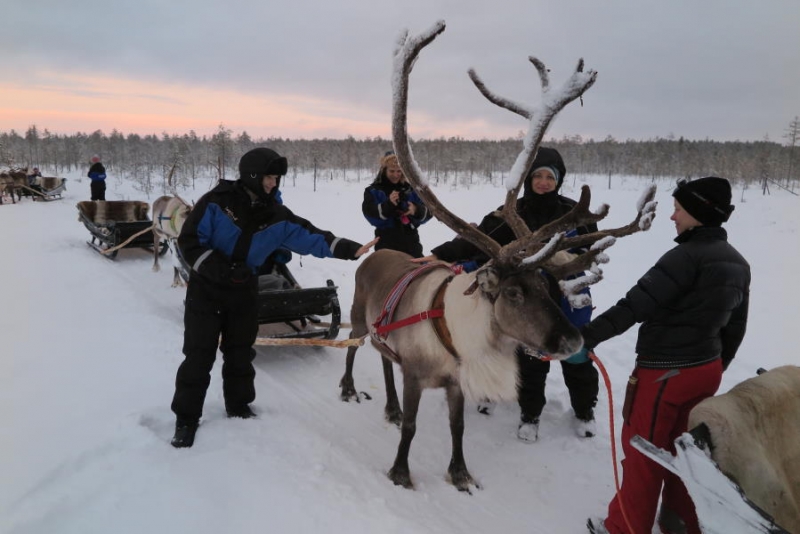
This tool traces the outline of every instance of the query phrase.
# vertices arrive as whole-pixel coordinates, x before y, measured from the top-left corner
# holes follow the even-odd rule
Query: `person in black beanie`
[[[547,147],[540,147],[523,186],[523,196],[517,200],[516,210],[529,228],[533,231],[569,212],[577,202],[559,193],[566,173],[564,161],[557,150]],[[518,438],[527,442],[535,442],[538,438],[540,416],[546,403],[545,390],[546,378],[550,368],[550,362],[542,360],[520,348],[516,349],[519,369],[518,401],[521,411],[517,434]],[[594,413],[599,388],[597,371],[585,350],[560,363],[576,420],[575,430],[579,437],[592,437],[596,432]],[[489,259],[484,253],[465,239],[458,237],[431,250],[432,254],[416,261],[430,261],[435,259],[462,263],[467,271],[475,270]],[[506,222],[500,218],[498,209],[483,218],[478,228],[501,245],[505,245],[515,240],[516,236]],[[575,326],[580,327],[591,319],[592,307],[572,308],[566,298],[562,298],[561,309]],[[568,236],[583,234],[597,231],[596,224],[571,230]],[[492,409],[491,403],[481,402],[478,407],[479,412],[489,415]],[[569,251],[576,254],[583,253],[585,248]],[[583,292],[590,294],[588,287]]]
[[[593,534],[629,532],[624,515],[634,532],[651,532],[660,496],[662,501],[658,522],[663,532],[700,533],[693,503],[680,479],[654,463],[630,445],[632,436],[640,435],[658,447],[675,453],[674,440],[687,430],[689,413],[700,401],[715,394],[720,384],[723,372],[733,360],[745,334],[749,306],[750,266],[738,251],[728,243],[726,231],[721,227],[734,210],[730,182],[720,177],[707,177],[692,181],[681,181],[673,193],[674,211],[670,219],[675,223],[677,245],[662,256],[620,301],[582,328],[585,347],[590,350],[604,341],[621,334],[637,323],[641,323],[636,346],[636,365],[630,379],[623,410],[622,446],[625,456],[621,491],[611,500],[606,519],[589,518],[587,526]]]
[[[185,358],[177,371],[175,391],[171,407],[177,418],[175,433],[171,443],[176,449],[193,446],[218,347],[223,355],[222,377],[223,396],[228,417],[250,418],[255,415],[250,406],[255,398],[254,344],[258,330],[258,281],[256,273],[269,255],[280,248],[318,257],[354,260],[366,253],[378,240],[363,245],[319,229],[293,213],[279,199],[280,178],[287,173],[287,160],[268,148],[256,148],[243,155],[239,163],[239,180],[223,181],[201,198],[190,212],[178,238],[178,249],[191,270],[185,301],[183,351]]]

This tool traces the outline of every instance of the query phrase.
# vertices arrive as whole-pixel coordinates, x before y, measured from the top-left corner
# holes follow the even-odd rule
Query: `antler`
[[[563,293],[567,296],[573,306],[581,307],[590,303],[589,297],[579,292],[602,279],[602,271],[598,265],[609,261],[604,251],[615,243],[616,238],[622,237],[642,231],[648,231],[656,214],[657,203],[654,199],[657,187],[653,184],[647,188],[637,203],[637,215],[631,223],[618,228],[599,231],[568,238],[562,238],[563,234],[558,234],[550,241],[555,243],[548,252],[522,261],[532,266],[541,266],[559,282]],[[562,250],[591,245],[590,249],[583,254],[579,254],[565,263],[559,264],[553,261],[555,253]],[[563,280],[569,276],[587,270],[587,274],[571,280]],[[569,217],[572,212],[561,218]]]
[[[469,76],[480,92],[490,101],[498,106],[518,114],[529,120],[529,129],[523,141],[523,149],[518,156],[506,181],[508,192],[500,215],[510,226],[519,239],[532,233],[516,211],[516,202],[519,191],[537,154],[539,146],[552,119],[568,104],[580,96],[593,85],[597,77],[597,72],[590,70],[584,73],[584,62],[582,58],[577,63],[576,70],[558,91],[551,94],[548,70],[543,62],[530,55],[529,60],[537,70],[540,78],[542,93],[542,101],[538,107],[531,108],[496,95],[491,92],[473,69],[469,69]]]
[[[568,230],[595,223],[601,220],[607,215],[609,207],[603,203],[596,213],[590,213],[589,208],[591,194],[589,186],[582,186],[580,199],[571,211],[559,218],[544,225],[534,232],[527,230],[527,236],[516,240],[501,248],[499,260],[508,260],[523,253],[530,256],[543,248],[542,242]],[[554,248],[551,255],[560,250],[573,247],[560,245]]]
[[[642,231],[647,231],[651,226],[656,213],[657,202],[653,200],[657,189],[655,184],[651,184],[643,193],[637,204],[637,215],[632,222],[624,226],[613,229],[609,229],[564,239],[562,242],[561,250],[565,249],[586,246],[606,237],[611,237],[615,238],[627,236]]]
[[[429,187],[427,180],[417,165],[411,148],[407,130],[407,111],[409,75],[418,56],[422,49],[433,41],[445,28],[445,21],[438,21],[433,27],[415,37],[410,37],[407,30],[399,37],[394,55],[394,71],[392,80],[393,92],[393,111],[392,128],[394,149],[407,180],[434,216],[458,234],[468,240],[491,257],[495,257],[501,248],[498,243],[470,225],[444,207]]]
[[[502,249],[498,243],[445,208],[430,189],[413,156],[407,130],[408,83],[411,70],[422,49],[446,29],[444,21],[438,21],[434,26],[413,38],[406,31],[399,37],[394,55],[393,92],[393,112],[392,129],[395,153],[407,179],[434,216],[458,234],[486,253],[491,258],[498,258]],[[538,59],[531,57],[531,61],[539,72],[543,95],[541,104],[536,109],[493,95],[473,70],[469,71],[470,78],[483,95],[492,102],[524,117],[529,120],[529,128],[523,143],[523,149],[515,161],[506,184],[508,191],[501,216],[510,226],[518,238],[530,235],[530,231],[516,211],[516,199],[525,177],[536,156],[539,145],[550,122],[564,106],[585,92],[596,80],[597,73],[593,71],[583,73],[583,60],[579,61],[576,70],[559,91],[551,95],[547,69]]]
[[[649,229],[654,218],[657,204],[654,200],[657,185],[653,184],[646,189],[637,203],[637,215],[631,223],[621,227],[565,238],[563,231],[599,221],[608,214],[608,206],[603,204],[596,214],[588,211],[590,192],[588,186],[583,185],[580,201],[571,211],[560,218],[542,227],[523,240],[517,240],[501,249],[501,259],[523,254],[535,254],[522,261],[530,266],[542,266],[558,279],[577,273],[588,268],[593,258],[613,244],[615,239]],[[603,240],[603,246],[594,246],[585,254],[579,256],[564,264],[555,264],[551,259],[559,251],[599,244]],[[543,244],[544,239],[551,238],[549,243]]]

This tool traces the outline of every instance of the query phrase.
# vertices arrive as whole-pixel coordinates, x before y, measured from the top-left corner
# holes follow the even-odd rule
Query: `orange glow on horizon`
[[[50,84],[28,84],[13,82],[0,82],[0,131],[16,130],[21,136],[33,124],[40,130],[58,134],[90,133],[100,130],[109,135],[115,129],[124,134],[183,134],[193,130],[200,136],[214,134],[221,124],[236,135],[245,131],[253,138],[272,137],[303,138],[390,137],[390,111],[383,112],[336,101],[330,101],[298,95],[261,94],[257,95],[230,90],[172,84],[153,84],[138,80],[79,76],[48,73],[47,78],[55,81]],[[449,137],[480,138],[492,134],[492,128],[484,122],[476,120],[442,126],[423,116],[416,115],[413,119],[415,126],[414,136],[421,138]],[[307,110],[325,110],[317,115]]]

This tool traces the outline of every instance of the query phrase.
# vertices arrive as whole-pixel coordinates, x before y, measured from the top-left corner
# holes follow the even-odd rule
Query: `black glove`
[[[333,252],[335,258],[340,259],[355,260],[357,259],[355,255],[358,250],[362,247],[362,244],[356,242],[345,238],[340,238]]]
[[[253,272],[251,268],[245,264],[239,263],[234,263],[231,267],[229,276],[230,282],[234,285],[243,285],[249,282],[253,275]]]

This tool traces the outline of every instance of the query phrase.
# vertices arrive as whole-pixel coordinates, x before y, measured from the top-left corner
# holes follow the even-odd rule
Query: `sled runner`
[[[646,456],[681,478],[694,503],[700,525],[704,533],[713,534],[729,534],[733,532],[740,534],[791,534],[775,523],[774,519],[746,497],[742,489],[722,472],[711,458],[707,439],[703,438],[707,431],[703,424],[675,439],[676,457],[639,436],[632,437],[631,444]]]
[[[302,288],[292,274],[285,263],[268,261],[269,265],[263,268],[259,276],[258,307],[259,337],[278,339],[319,339],[332,340],[337,337],[341,324],[341,311],[336,287],[331,280],[327,280],[326,287]],[[181,278],[188,283],[191,269],[179,253],[179,248],[175,247],[179,261]],[[322,320],[329,315],[328,321]]]
[[[79,219],[93,236],[91,242],[86,241],[89,246],[110,259],[114,259],[121,248],[144,248],[152,251],[154,244],[152,230],[152,221],[148,218],[149,203],[142,201],[82,201],[77,203]],[[163,255],[168,249],[168,242],[164,240],[159,243],[159,254]]]

